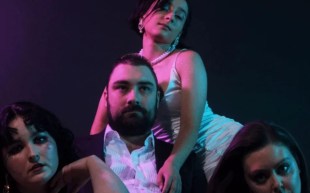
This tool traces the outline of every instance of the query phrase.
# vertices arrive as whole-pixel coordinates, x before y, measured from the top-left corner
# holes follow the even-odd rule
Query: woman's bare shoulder
[[[178,54],[178,52],[180,52],[177,59],[177,66],[179,66],[182,68],[187,68],[185,69],[192,68],[197,68],[201,69],[202,67],[204,70],[204,64],[202,59],[200,55],[195,51],[187,49],[183,50],[178,50],[176,54]]]
[[[197,57],[201,58],[200,57],[199,53],[193,50],[189,49],[177,49],[175,53],[178,54],[179,52],[179,55],[183,55],[184,58],[184,56],[187,57],[191,57],[189,58],[193,57]]]

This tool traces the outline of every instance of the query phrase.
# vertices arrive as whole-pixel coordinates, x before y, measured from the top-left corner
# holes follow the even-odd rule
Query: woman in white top
[[[156,137],[165,141],[174,143],[174,148],[170,156],[158,173],[158,182],[165,192],[179,183],[179,170],[189,153],[194,149],[203,161],[205,173],[208,179],[210,178],[214,169],[222,154],[236,132],[241,128],[241,124],[225,117],[214,114],[206,102],[207,96],[207,77],[204,64],[199,54],[194,51],[186,49],[182,49],[182,45],[178,43],[186,33],[190,18],[190,12],[188,1],[184,0],[140,0],[136,9],[132,16],[131,20],[132,28],[142,36],[142,48],[139,53],[151,62],[164,95],[160,105],[157,117],[157,121],[153,130]],[[94,121],[91,130],[91,134],[99,133],[107,124],[105,101],[103,96],[100,101]]]

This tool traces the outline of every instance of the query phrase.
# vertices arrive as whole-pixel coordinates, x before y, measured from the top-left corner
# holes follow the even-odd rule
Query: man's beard
[[[154,105],[154,110],[153,115],[145,109],[142,107],[138,105],[130,105],[126,107],[122,110],[120,114],[117,115],[113,118],[111,113],[109,101],[107,106],[108,114],[108,118],[109,124],[113,130],[117,131],[121,136],[135,136],[144,135],[150,132],[155,120],[156,111],[157,111],[156,107]],[[137,112],[142,114],[142,116],[137,114]]]

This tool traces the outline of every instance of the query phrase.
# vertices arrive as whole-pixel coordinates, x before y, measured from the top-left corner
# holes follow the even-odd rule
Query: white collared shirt
[[[118,133],[110,128],[108,125],[104,137],[104,151],[106,164],[117,174],[126,186],[130,193],[159,193],[161,192],[156,182],[157,176],[155,154],[154,137],[152,133],[147,137],[144,143],[144,146],[130,153],[125,143],[121,139]]]

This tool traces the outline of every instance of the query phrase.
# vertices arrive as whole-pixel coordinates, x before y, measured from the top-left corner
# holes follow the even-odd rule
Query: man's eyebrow
[[[153,82],[149,81],[139,81],[138,84],[142,85],[146,85],[155,86],[155,84]]]
[[[123,84],[129,84],[129,82],[125,80],[118,80],[114,82],[113,81],[112,85]]]
[[[112,85],[125,84],[130,84],[130,82],[126,80],[118,80],[114,82],[113,81]],[[152,86],[156,84],[152,83],[154,82],[148,81],[141,80],[140,82],[139,80],[137,84],[142,85],[152,85]]]

